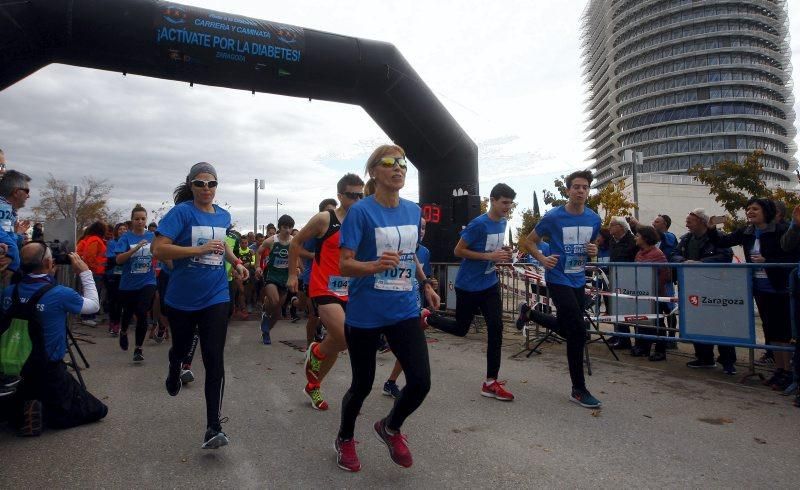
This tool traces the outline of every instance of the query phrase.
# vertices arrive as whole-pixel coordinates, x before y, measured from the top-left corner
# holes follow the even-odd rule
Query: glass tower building
[[[615,178],[631,174],[630,163],[623,162],[624,150],[643,152],[643,173],[683,174],[697,163],[706,167],[723,160],[741,161],[756,149],[763,149],[764,179],[768,185],[792,187],[796,184],[795,134],[787,8],[785,0],[589,0],[582,18],[582,51],[588,94],[586,101],[588,129],[596,186],[601,187]]]

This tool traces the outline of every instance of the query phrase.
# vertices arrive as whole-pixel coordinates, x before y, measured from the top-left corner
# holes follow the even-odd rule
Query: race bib
[[[394,251],[400,253],[400,261],[397,267],[374,275],[375,282],[374,289],[393,291],[412,291],[413,287],[412,280],[416,270],[415,253],[418,227],[414,225],[403,225],[403,226],[375,228],[376,250],[379,258],[384,251]]]
[[[587,260],[587,255],[566,255],[565,260],[565,267],[564,269],[565,273],[584,273]]]
[[[330,275],[328,282],[328,290],[332,293],[338,296],[347,296],[348,294],[349,277]]]
[[[590,226],[574,226],[572,227],[564,227],[562,231],[562,235],[565,259],[564,266],[564,273],[569,274],[583,274],[588,260],[588,256],[586,250],[586,245],[590,242],[592,235],[594,229]]]
[[[226,228],[205,226],[192,226],[192,246],[201,246],[211,240],[225,240]],[[198,256],[194,256],[190,258],[190,264],[194,266],[207,267],[219,267],[223,265],[224,259],[224,251],[215,254],[214,252]]]
[[[288,262],[289,264],[288,258],[283,258],[278,256],[274,259],[273,263],[273,267],[275,268],[282,269],[287,269],[288,267]]]
[[[500,233],[496,234],[491,234],[487,235],[486,241],[485,252],[492,252],[496,250],[501,248],[503,243],[504,233]],[[496,269],[495,268],[495,262],[489,261],[486,269],[483,274],[494,274]]]
[[[148,243],[139,250],[130,258],[131,264],[130,270],[131,274],[145,274],[150,272],[152,267],[152,255],[150,251],[150,244]],[[131,245],[131,248],[135,248],[135,245]]]

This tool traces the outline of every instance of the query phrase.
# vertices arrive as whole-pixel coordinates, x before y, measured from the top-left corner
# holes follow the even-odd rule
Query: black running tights
[[[379,335],[383,333],[393,353],[402,366],[406,380],[406,385],[401,391],[400,397],[396,399],[387,420],[387,427],[392,430],[400,430],[403,423],[422,403],[430,389],[430,368],[427,344],[418,316],[395,324],[378,328],[358,328],[346,325],[345,333],[352,370],[352,382],[343,399],[339,437],[343,439],[352,439],[354,432],[355,423],[363,403],[371,391],[374,382],[376,367],[376,355]]]
[[[121,322],[121,332],[127,332],[133,315],[135,314],[137,318],[135,333],[135,347],[142,347],[148,328],[147,324],[148,314],[152,306],[154,296],[156,289],[156,285],[148,285],[136,290],[119,290],[119,294],[123,307]]]
[[[560,331],[565,337],[567,341],[567,357],[570,376],[573,388],[585,389],[585,380],[583,368],[586,336],[586,325],[584,321],[584,305],[586,296],[583,287],[573,288],[568,286],[550,283],[548,285],[551,298],[557,311],[556,316]]]

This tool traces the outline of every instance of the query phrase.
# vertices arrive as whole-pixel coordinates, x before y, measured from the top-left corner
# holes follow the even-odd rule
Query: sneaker
[[[121,329],[121,325],[119,323],[115,323],[112,327],[113,332],[112,335],[115,336],[119,335]]]
[[[194,375],[190,368],[183,366],[180,372],[180,380],[182,384],[187,384],[194,381],[195,379]]]
[[[262,331],[262,343],[265,345],[271,345],[271,338],[269,332],[270,331]]]
[[[91,327],[95,327],[98,325],[97,321],[89,319],[86,319],[81,321],[81,324]]]
[[[413,463],[412,456],[408,447],[406,436],[399,431],[394,434],[390,434],[386,427],[385,419],[381,419],[374,424],[374,430],[379,440],[385,444],[389,450],[389,454],[393,462],[402,467],[407,468],[411,467]]]
[[[763,385],[772,387],[778,383],[784,374],[784,369],[776,369],[771,377],[764,381],[763,380]]]
[[[17,388],[13,387],[0,386],[0,398],[7,396],[10,396],[16,393],[16,389]]]
[[[731,375],[735,375],[737,374],[737,370],[734,363],[723,363],[723,370],[724,374]]]
[[[586,389],[579,389],[573,388],[571,393],[570,400],[581,405],[582,407],[589,408],[598,408],[602,406],[602,403],[597,399]]]
[[[420,325],[422,329],[423,330],[427,330],[430,326],[428,322],[428,317],[432,316],[432,312],[428,309],[424,307],[421,311],[420,318]]]
[[[229,444],[229,439],[227,435],[221,430],[221,427],[217,428],[209,427],[206,432],[204,438],[204,442],[201,447],[203,449],[217,449],[221,447],[225,446]]]
[[[313,352],[313,347],[320,344],[317,342],[313,342],[308,348],[306,352],[305,367],[305,373],[309,384],[319,384],[319,376],[322,360],[317,357]]]
[[[713,361],[703,361],[697,358],[696,360],[685,363],[687,367],[695,369],[705,369],[714,368],[718,365]]]
[[[138,363],[144,361],[144,359],[142,349],[137,347],[134,351],[133,358],[133,362]]]
[[[167,391],[170,396],[177,396],[181,389],[182,383],[180,373],[180,368],[176,369],[172,369],[172,364],[169,364],[168,375],[166,379],[165,384]]]
[[[649,356],[649,352],[645,351],[641,346],[635,346],[631,349],[630,354],[633,357],[647,357]]]
[[[760,357],[760,358],[754,361],[754,364],[759,366],[768,367],[774,366],[774,357],[765,351]]]
[[[36,400],[26,400],[23,405],[23,417],[22,424],[18,431],[18,436],[23,437],[35,437],[41,435],[42,431],[42,405],[40,401]]]
[[[155,342],[159,344],[162,343],[165,338],[166,334],[166,327],[160,324],[159,324],[156,330],[154,338]]]
[[[337,453],[337,465],[344,470],[352,472],[358,472],[362,468],[356,452],[356,447],[357,441],[350,439],[344,440],[337,437],[334,443],[334,448]]]
[[[648,357],[649,361],[657,362],[666,360],[666,354],[661,352],[654,352]]]
[[[782,395],[786,396],[790,396],[798,391],[798,384],[795,380],[783,391]]]
[[[514,401],[514,395],[504,388],[506,381],[499,381],[495,380],[488,385],[485,381],[482,386],[481,392],[481,396],[494,398],[503,401]]]
[[[311,405],[315,410],[324,411],[328,410],[329,407],[327,402],[322,397],[319,385],[315,385],[307,384],[303,391],[311,400]]]
[[[388,380],[390,381],[386,381],[383,387],[382,394],[386,396],[389,396],[395,399],[399,398],[400,394],[400,390],[398,386],[395,381]]]
[[[793,382],[791,373],[784,371],[784,375],[777,380],[772,384],[770,385],[773,390],[782,392],[787,389]]]
[[[0,387],[10,388],[14,388],[20,383],[21,379],[19,376],[5,375],[0,374]]]
[[[129,346],[128,341],[127,332],[120,331],[119,336],[119,343],[120,347],[123,351],[127,351]]]
[[[528,314],[530,310],[530,308],[527,303],[524,302],[519,305],[519,315],[516,321],[516,328],[521,331],[525,325],[529,320]]]

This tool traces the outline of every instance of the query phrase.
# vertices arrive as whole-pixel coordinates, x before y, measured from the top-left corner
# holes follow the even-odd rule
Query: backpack
[[[12,303],[0,322],[0,373],[11,376],[19,376],[26,364],[31,361],[37,365],[41,365],[47,362],[47,357],[44,351],[44,337],[43,332],[36,309],[37,304],[45,294],[55,287],[55,284],[47,284],[35,292],[25,304],[21,302],[18,291],[19,285],[14,286],[12,297]]]

